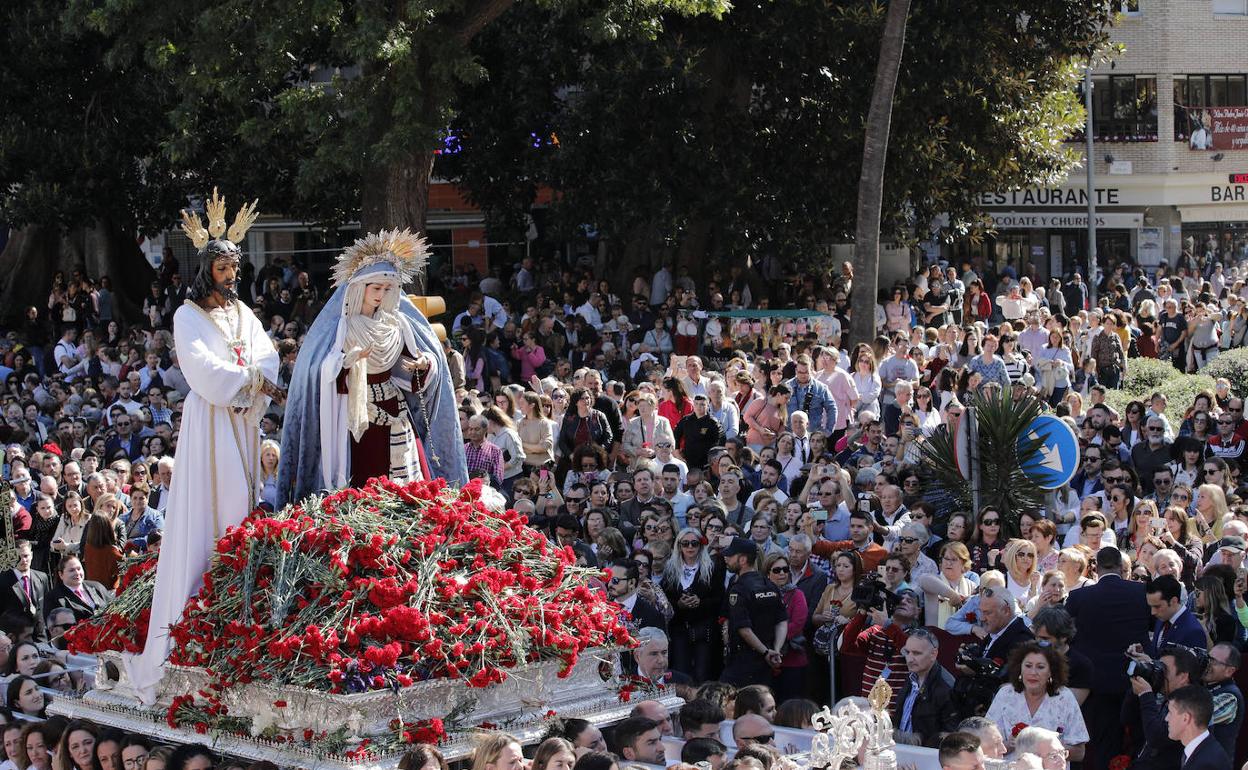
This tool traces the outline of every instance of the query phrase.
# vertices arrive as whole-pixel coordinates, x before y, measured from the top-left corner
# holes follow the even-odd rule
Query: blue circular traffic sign
[[[1079,443],[1074,430],[1064,421],[1051,415],[1042,415],[1035,418],[1019,436],[1017,447],[1020,454],[1024,451],[1030,442],[1040,442],[1036,454],[1022,464],[1021,469],[1026,476],[1043,489],[1055,489],[1068,483],[1078,470],[1080,458]]]

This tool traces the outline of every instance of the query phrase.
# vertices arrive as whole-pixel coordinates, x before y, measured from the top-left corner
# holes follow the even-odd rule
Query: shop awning
[[[814,310],[806,309],[758,309],[754,310],[716,311],[707,311],[708,315],[731,318],[747,318],[754,319],[777,318],[803,318],[827,315]]]
[[[1248,204],[1242,203],[1238,204],[1211,205],[1201,206],[1182,206],[1178,208],[1183,223],[1208,222],[1248,222]]]

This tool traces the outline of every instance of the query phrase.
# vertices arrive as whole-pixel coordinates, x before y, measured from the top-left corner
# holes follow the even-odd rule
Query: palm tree
[[[1018,518],[1022,512],[1044,508],[1046,492],[1023,474],[1022,467],[1031,462],[1039,450],[1040,441],[1018,441],[1028,425],[1045,410],[1044,403],[1031,395],[1015,400],[1009,388],[1000,394],[988,397],[977,394],[971,396],[969,405],[975,409],[979,440],[980,474],[980,506],[993,506],[1004,516],[1005,532],[1018,533]],[[923,444],[924,462],[934,488],[952,497],[958,510],[972,511],[973,490],[956,465],[953,436],[941,428]]]
[[[877,301],[880,228],[885,172],[894,94],[904,47],[906,26],[910,0],[891,0],[885,19],[875,80],[865,128],[863,158],[858,191],[857,223],[853,263],[852,306],[850,337],[853,342],[869,342],[874,338],[875,306]]]

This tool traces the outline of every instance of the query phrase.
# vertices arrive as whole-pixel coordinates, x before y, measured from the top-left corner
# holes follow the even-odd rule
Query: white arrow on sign
[[[1063,469],[1063,465],[1059,450],[1056,445],[1048,444],[1043,444],[1038,449],[1043,458],[1039,464],[1044,467],[1049,469],[1056,473],[1060,473]],[[1029,438],[1034,441],[1040,441],[1039,435],[1034,431],[1029,434]]]

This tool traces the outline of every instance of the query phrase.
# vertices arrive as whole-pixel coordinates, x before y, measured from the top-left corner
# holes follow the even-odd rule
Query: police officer
[[[734,685],[771,684],[774,670],[779,669],[783,657],[779,651],[784,645],[788,634],[787,611],[777,588],[756,570],[757,548],[752,541],[733,536],[721,552],[729,572],[736,576],[728,591],[728,658],[721,680]]]
[[[1210,648],[1206,667],[1203,677],[1204,683],[1213,696],[1214,708],[1208,727],[1211,735],[1221,743],[1229,756],[1233,756],[1245,711],[1245,698],[1233,679],[1242,659],[1239,651],[1232,643],[1222,642]]]

